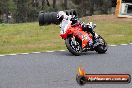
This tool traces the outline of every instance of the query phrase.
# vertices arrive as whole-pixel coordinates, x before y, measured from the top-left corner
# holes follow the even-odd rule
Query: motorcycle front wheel
[[[72,37],[68,37],[65,41],[66,46],[69,51],[70,52],[74,55],[77,56],[81,55],[82,51],[81,42],[78,40],[80,39],[78,39],[73,36]]]

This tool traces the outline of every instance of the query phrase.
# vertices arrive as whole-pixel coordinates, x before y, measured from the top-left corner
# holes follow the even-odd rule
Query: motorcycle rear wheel
[[[66,46],[69,51],[70,52],[74,55],[76,56],[80,56],[82,52],[81,42],[80,42],[76,39],[74,38],[76,37],[68,37],[65,41]]]
[[[106,52],[108,48],[108,46],[105,40],[99,35],[99,36],[98,40],[99,39],[98,43],[101,43],[95,47],[95,51],[99,53],[100,54],[102,54]]]

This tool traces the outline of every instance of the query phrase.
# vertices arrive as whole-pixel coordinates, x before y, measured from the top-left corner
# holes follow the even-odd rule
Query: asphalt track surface
[[[83,86],[79,86],[76,82],[75,77],[76,77],[77,69],[80,65],[85,68],[88,73],[108,74],[113,73],[126,73],[132,75],[132,45],[128,45],[124,46],[119,46],[109,47],[108,53],[104,54],[98,54],[95,52],[89,52],[85,53],[81,56],[73,56],[67,51],[59,52],[61,51],[49,53],[47,52],[36,54],[21,55],[9,56],[11,55],[7,56],[0,57],[0,88],[132,88],[132,83],[128,84],[87,84]]]

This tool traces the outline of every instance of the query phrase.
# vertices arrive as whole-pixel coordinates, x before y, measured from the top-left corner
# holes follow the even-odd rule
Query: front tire
[[[74,55],[77,56],[81,55],[82,51],[81,42],[78,41],[80,40],[76,41],[78,40],[74,37],[68,37],[65,41],[66,46],[69,51],[70,52]],[[75,43],[76,43],[76,44],[75,45]]]

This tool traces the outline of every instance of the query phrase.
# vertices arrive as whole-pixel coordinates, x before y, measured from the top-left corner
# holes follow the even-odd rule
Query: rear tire
[[[99,43],[102,42],[102,44],[100,44],[95,47],[95,51],[99,53],[100,54],[102,54],[106,52],[108,48],[108,46],[105,40],[104,40],[100,35],[98,39],[100,40]]]
[[[51,21],[53,21],[52,18],[52,14],[50,13],[48,13],[48,24],[54,23]]]
[[[76,56],[80,56],[82,52],[82,50],[81,43],[78,41],[75,42],[79,45],[74,45],[73,40],[72,42],[72,37],[68,37],[65,41],[66,46],[69,51],[70,52],[74,55]]]
[[[38,19],[39,17],[39,26],[43,26],[45,24],[44,19],[44,13],[40,13]]]
[[[52,15],[52,23],[55,24],[59,24],[60,23],[58,19],[57,18],[57,12],[53,12],[51,13]]]
[[[46,13],[44,15],[44,20],[45,24],[49,24],[49,15],[50,14]]]

